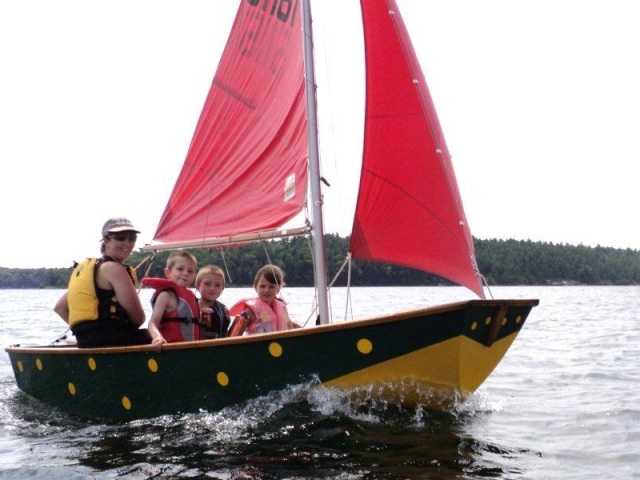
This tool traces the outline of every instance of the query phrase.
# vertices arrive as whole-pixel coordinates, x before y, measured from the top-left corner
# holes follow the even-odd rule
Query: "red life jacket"
[[[151,299],[152,306],[154,306],[158,295],[162,292],[168,290],[173,291],[177,298],[178,304],[177,308],[164,313],[159,329],[163,337],[170,343],[175,342],[198,340],[200,339],[200,308],[195,294],[188,288],[179,286],[169,279],[147,277],[142,280],[142,285],[154,288],[156,290]]]

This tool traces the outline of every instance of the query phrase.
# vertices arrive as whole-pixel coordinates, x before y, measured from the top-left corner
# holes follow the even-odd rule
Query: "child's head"
[[[280,290],[284,285],[284,272],[278,267],[271,264],[267,264],[258,270],[254,279],[253,285],[260,299],[269,304],[275,299]]]
[[[206,265],[199,270],[196,279],[196,288],[200,294],[202,299],[210,301],[214,301],[218,299],[225,287],[225,277],[224,272],[220,267],[213,265]]]
[[[177,251],[169,255],[164,272],[166,277],[175,283],[180,286],[187,287],[191,285],[195,279],[197,264],[196,258],[190,253],[186,251]]]
[[[277,265],[267,264],[259,269],[254,278],[253,286],[255,288],[262,277],[264,277],[268,282],[276,285],[280,288],[284,286],[284,272]]]

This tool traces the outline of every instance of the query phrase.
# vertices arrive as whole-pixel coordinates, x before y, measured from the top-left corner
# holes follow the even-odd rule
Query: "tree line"
[[[488,240],[473,239],[479,268],[491,286],[502,285],[544,285],[567,284],[598,285],[640,285],[640,250],[592,247],[529,241],[488,239]],[[300,287],[313,285],[313,269],[311,265],[312,247],[308,238],[297,237],[283,240],[271,241],[225,250],[191,249],[199,265],[215,264],[227,271],[227,286],[251,286],[256,271],[266,263],[274,263],[284,268],[286,285]],[[448,281],[436,276],[409,268],[363,261],[353,260],[351,264],[351,284],[355,286],[420,286],[451,285]],[[0,288],[66,288],[72,264],[67,268],[12,269],[0,267]],[[162,277],[166,260],[170,252],[158,252],[150,262],[151,253],[134,251],[127,263],[138,267],[138,276]],[[348,247],[349,238],[329,233],[326,237],[329,282],[343,265]],[[346,269],[335,281],[335,286],[344,286],[347,282]]]

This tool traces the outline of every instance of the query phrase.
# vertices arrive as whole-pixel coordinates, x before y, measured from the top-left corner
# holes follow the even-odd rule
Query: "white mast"
[[[315,266],[314,277],[318,300],[318,308],[321,324],[330,323],[327,289],[327,279],[326,256],[322,210],[322,196],[320,180],[320,168],[317,127],[316,90],[313,56],[313,41],[311,16],[309,0],[302,0],[305,73],[308,125],[309,163],[310,168],[309,176],[312,204],[312,213],[313,225],[312,236]]]

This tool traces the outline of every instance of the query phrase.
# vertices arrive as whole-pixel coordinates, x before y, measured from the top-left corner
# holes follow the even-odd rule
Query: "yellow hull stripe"
[[[376,385],[383,388],[376,390],[386,396],[397,398],[399,393],[404,403],[424,403],[424,393],[431,397],[450,398],[452,393],[456,393],[463,399],[476,390],[493,371],[517,336],[517,332],[494,343],[491,347],[487,347],[462,335],[454,338],[337,378],[324,382],[324,386],[345,389],[355,389],[364,385]],[[410,388],[402,388],[403,392],[393,391],[405,385]],[[405,373],[412,372],[410,376]]]

